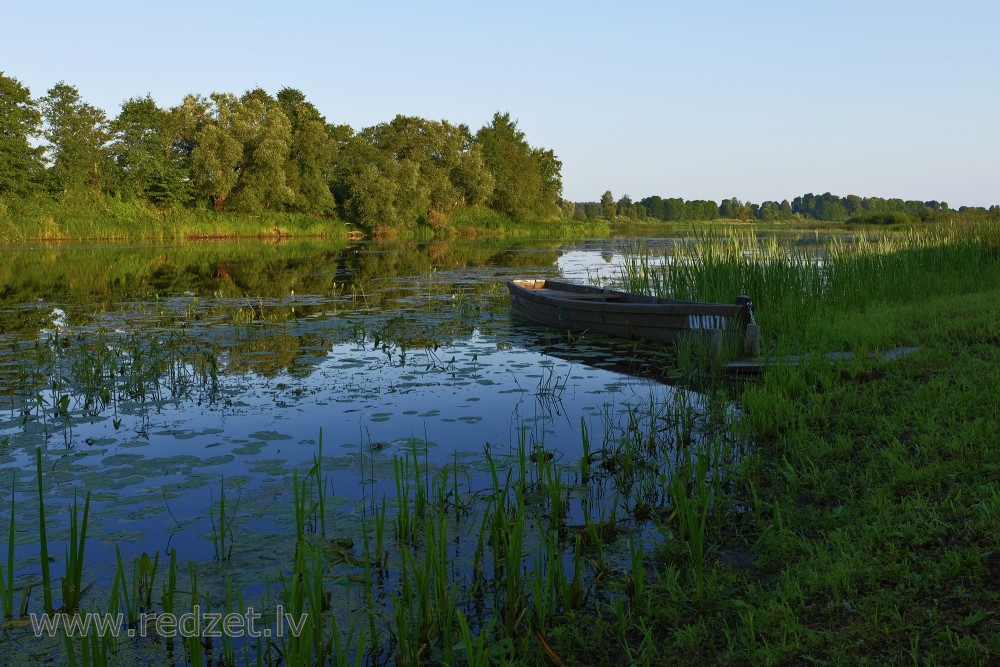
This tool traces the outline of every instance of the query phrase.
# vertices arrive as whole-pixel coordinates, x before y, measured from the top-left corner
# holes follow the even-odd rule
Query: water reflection
[[[212,558],[209,512],[222,480],[240,490],[240,515],[248,528],[288,532],[290,470],[309,468],[322,445],[339,513],[356,519],[360,501],[394,496],[393,460],[413,456],[431,467],[462,461],[468,468],[465,483],[473,494],[485,481],[484,453],[511,458],[519,448],[549,451],[559,465],[577,466],[586,433],[595,444],[593,494],[612,511],[627,511],[638,496],[630,491],[613,447],[642,429],[659,439],[649,445],[665,452],[699,434],[672,429],[681,411],[707,415],[706,398],[665,384],[670,358],[657,349],[584,337],[572,339],[511,318],[504,282],[515,276],[549,276],[581,281],[614,277],[626,245],[613,242],[521,244],[488,242],[418,245],[237,244],[204,246],[7,250],[0,315],[0,497],[8,497],[17,470],[19,557],[33,551],[34,448],[44,447],[48,504],[66,506],[77,492],[93,490],[92,557],[110,563],[115,542],[134,554],[175,546],[191,560]],[[64,531],[62,512],[49,522]]]

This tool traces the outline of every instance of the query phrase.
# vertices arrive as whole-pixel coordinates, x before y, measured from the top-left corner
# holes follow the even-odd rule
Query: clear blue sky
[[[331,122],[361,129],[403,114],[467,124],[475,131],[499,111],[510,111],[532,145],[554,150],[563,163],[564,197],[576,201],[597,200],[605,190],[637,199],[654,194],[696,199],[780,200],[809,192],[943,200],[954,206],[1000,204],[1000,1],[916,1],[640,2],[561,2],[509,0],[505,2],[236,1],[49,1],[4,3],[0,70],[29,86],[36,99],[61,79],[78,88],[83,99],[115,116],[123,99],[151,94],[162,107],[178,105],[186,93],[242,92],[259,85],[273,94],[286,85],[301,90]]]

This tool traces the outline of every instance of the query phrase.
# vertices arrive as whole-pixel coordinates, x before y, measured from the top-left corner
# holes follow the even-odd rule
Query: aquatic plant
[[[83,563],[86,543],[87,527],[90,508],[91,492],[87,490],[83,511],[82,519],[79,519],[77,501],[75,495],[70,520],[70,537],[65,562],[65,574],[62,580],[62,611],[67,614],[78,610],[83,589],[82,581],[83,577]]]
[[[2,604],[4,619],[12,619],[14,610],[14,578],[15,564],[14,560],[15,516],[15,498],[14,489],[16,485],[16,470],[12,474],[11,490],[11,501],[8,534],[7,532],[8,545],[6,565],[0,564],[0,602]]]

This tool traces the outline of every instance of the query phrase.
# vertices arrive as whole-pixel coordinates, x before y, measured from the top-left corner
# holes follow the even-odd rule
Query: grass
[[[901,238],[857,247],[857,261],[844,249],[824,267],[803,259],[798,265],[811,279],[795,278],[800,294],[760,292],[787,313],[809,292],[812,305],[786,323],[772,322],[778,338],[795,337],[800,345],[822,350],[836,340],[859,350],[905,344],[920,346],[920,353],[888,363],[862,357],[834,366],[824,361],[775,370],[742,392],[743,425],[756,444],[741,460],[742,471],[729,494],[748,511],[718,515],[714,525],[703,525],[704,506],[688,505],[680,475],[672,478],[682,544],[698,535],[705,583],[694,580],[680,615],[658,626],[658,655],[680,662],[778,664],[807,660],[835,664],[912,662],[986,664],[1000,655],[1000,626],[992,612],[1000,602],[995,584],[997,535],[989,522],[995,515],[995,494],[987,480],[997,478],[997,466],[987,453],[999,432],[994,404],[982,392],[1000,380],[999,290],[983,287],[997,282],[996,238],[973,228],[951,238]],[[661,285],[693,290],[685,295],[705,299],[718,266],[679,267],[677,276],[656,268]],[[787,275],[764,254],[745,264],[746,255],[717,248],[730,276],[775,273],[780,282]],[[663,568],[694,557],[699,550],[666,541],[656,559]],[[628,636],[627,611],[618,605],[616,636]],[[726,289],[744,291],[745,283],[729,283]],[[650,586],[663,590],[668,576]]]
[[[0,241],[7,244],[41,241],[95,240],[110,241],[167,241],[233,238],[279,238],[309,236],[345,238],[348,230],[342,221],[311,216],[263,211],[255,214],[226,213],[220,214],[204,209],[187,208],[159,209],[138,201],[123,201],[108,197],[79,194],[72,194],[57,202],[44,198],[13,201],[0,208]]]
[[[749,575],[775,578],[771,586],[748,587],[744,600],[763,618],[780,608],[783,622],[759,631],[777,651],[741,641],[743,654],[754,659],[810,654],[846,662],[853,649],[877,662],[920,661],[984,663],[1000,649],[996,619],[980,615],[998,605],[996,587],[988,583],[996,573],[996,534],[984,521],[983,509],[990,507],[991,497],[983,480],[996,478],[997,468],[983,448],[996,435],[996,419],[989,417],[979,389],[997,380],[996,309],[1000,295],[995,291],[923,301],[921,319],[932,318],[938,335],[925,339],[922,353],[884,365],[865,361],[842,369],[806,370],[803,375],[826,375],[819,387],[798,388],[796,399],[799,416],[794,422],[776,417],[764,423],[782,425],[749,462],[745,485],[753,484],[753,494],[769,506],[739,521],[739,530],[759,554]],[[792,388],[790,378],[774,378],[759,386],[755,411],[768,411],[768,395],[781,405]]]

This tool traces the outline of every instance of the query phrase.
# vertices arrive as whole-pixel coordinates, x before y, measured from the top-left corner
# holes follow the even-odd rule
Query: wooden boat
[[[529,279],[508,281],[512,309],[520,316],[548,326],[582,332],[591,332],[626,338],[638,338],[657,343],[676,343],[685,333],[708,336],[715,347],[724,335],[738,336],[752,353],[757,345],[757,330],[753,322],[751,299],[740,295],[734,304],[723,304],[667,299],[552,280]]]

